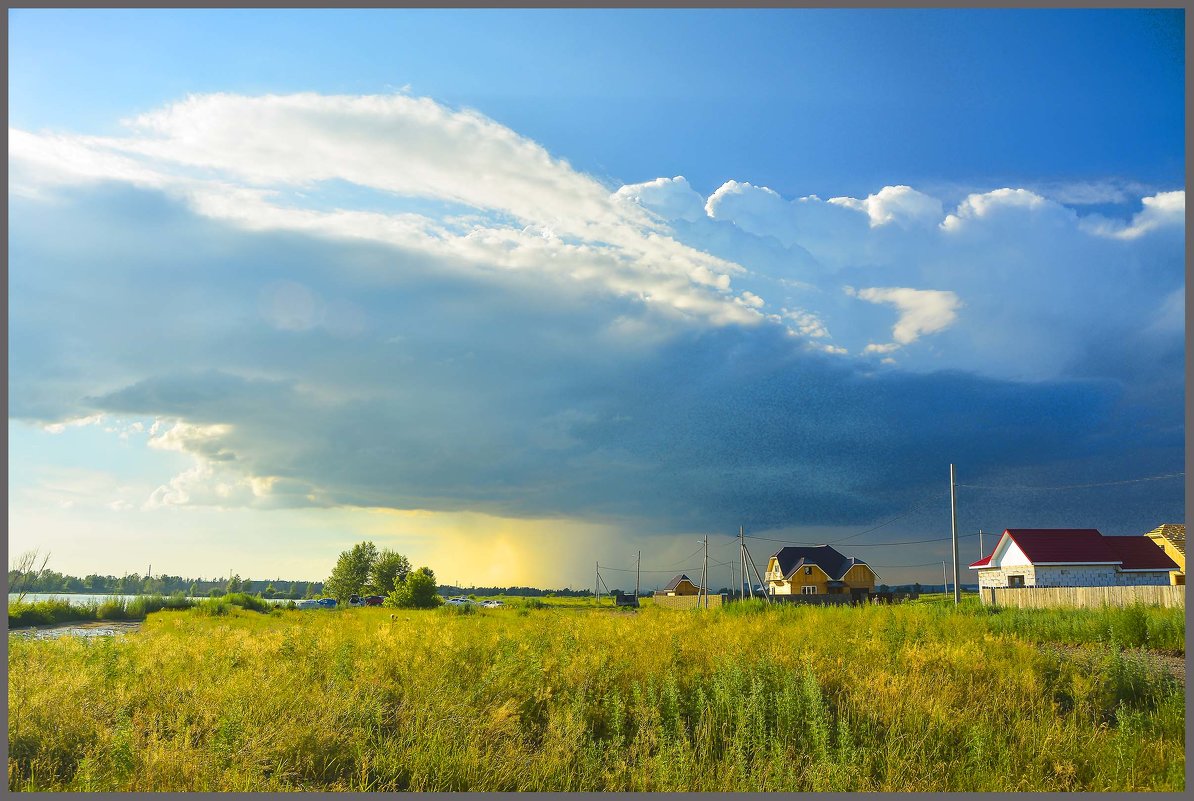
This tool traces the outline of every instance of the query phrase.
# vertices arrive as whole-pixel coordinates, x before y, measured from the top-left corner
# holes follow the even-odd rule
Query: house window
[[[801,587],[801,593],[810,595],[817,594],[817,590],[816,586],[810,585],[806,585]]]
[[[805,574],[807,575],[811,575],[812,569],[811,571],[811,567],[805,567]]]
[[[1008,575],[1008,588],[1020,588],[1024,587],[1024,575]]]

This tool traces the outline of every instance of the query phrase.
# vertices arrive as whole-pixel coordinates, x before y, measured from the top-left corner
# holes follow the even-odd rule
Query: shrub
[[[396,580],[394,591],[389,594],[385,602],[386,606],[401,608],[433,608],[442,604],[444,600],[438,595],[434,573],[430,568],[422,567],[410,573],[403,580]]]
[[[68,622],[95,619],[96,606],[74,606],[64,599],[50,599],[34,603],[22,602],[11,604],[8,610],[9,627],[14,628],[41,625],[53,625]]]

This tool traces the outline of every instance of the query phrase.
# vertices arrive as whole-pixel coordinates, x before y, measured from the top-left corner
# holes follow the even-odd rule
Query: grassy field
[[[117,638],[9,640],[9,788],[15,790],[712,790],[1184,790],[1184,686],[1120,649],[1139,645],[1184,654],[1184,610],[989,611],[975,605],[909,604],[886,607],[781,607],[741,604],[713,612],[629,611],[548,602],[493,610],[415,612],[384,609],[262,613],[231,606],[151,613],[138,633]],[[1041,643],[1077,645],[1089,652],[1078,661]]]

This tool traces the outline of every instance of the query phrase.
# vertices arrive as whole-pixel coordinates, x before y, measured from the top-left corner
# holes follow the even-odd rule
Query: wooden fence
[[[652,604],[660,608],[677,609],[697,609],[699,599],[699,608],[705,608],[704,599],[694,595],[669,596],[658,592],[652,597]],[[720,607],[727,598],[723,595],[710,595],[708,597],[708,605],[710,609]]]
[[[1069,607],[1094,608],[1105,606],[1126,606],[1136,603],[1171,608],[1185,606],[1185,586],[1108,586],[1104,587],[1059,587],[985,588],[979,592],[984,604],[1006,607],[1033,608]]]
[[[849,605],[852,599],[850,595],[842,594],[779,594],[770,596],[773,603],[815,605]]]

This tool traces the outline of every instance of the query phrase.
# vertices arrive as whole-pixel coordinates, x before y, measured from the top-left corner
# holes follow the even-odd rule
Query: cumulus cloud
[[[870,220],[871,228],[894,223],[902,227],[920,226],[925,227],[941,222],[943,210],[941,201],[905,185],[886,187],[862,200],[846,197],[831,198],[828,202],[866,213]]]
[[[1129,225],[1117,228],[1103,229],[1099,233],[1106,233],[1121,239],[1135,239],[1158,229],[1167,228],[1181,230],[1185,224],[1184,190],[1159,193],[1142,199],[1143,209],[1135,215]]]
[[[691,187],[683,175],[672,178],[658,178],[647,182],[623,185],[613,195],[620,201],[634,203],[659,215],[668,220],[680,219],[694,221],[704,216],[705,199]]]

